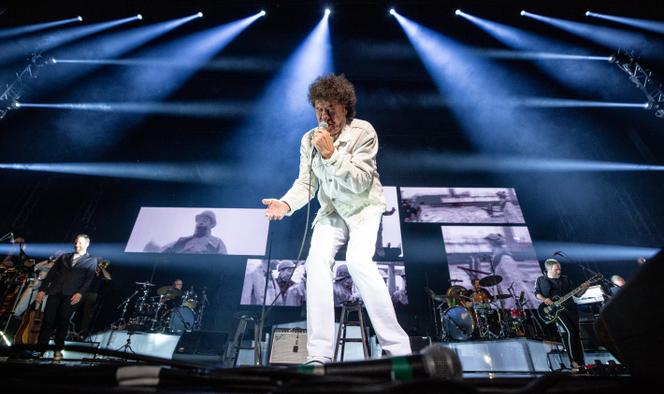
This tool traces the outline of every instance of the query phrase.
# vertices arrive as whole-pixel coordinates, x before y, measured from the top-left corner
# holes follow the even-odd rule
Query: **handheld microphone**
[[[455,352],[449,348],[439,344],[433,344],[424,348],[420,354],[392,357],[378,360],[358,361],[338,363],[332,363],[321,365],[303,365],[296,367],[296,371],[301,373],[319,375],[356,376],[383,379],[393,381],[407,381],[419,378],[425,378],[429,377],[456,380],[461,380],[463,371],[459,358]]]
[[[329,126],[327,122],[323,121],[321,121],[318,126],[318,128],[325,129],[327,130]],[[317,151],[317,150],[313,144],[313,141],[311,140],[312,149],[312,160],[315,155],[316,155]],[[311,139],[312,139],[313,139],[313,132],[311,135]]]

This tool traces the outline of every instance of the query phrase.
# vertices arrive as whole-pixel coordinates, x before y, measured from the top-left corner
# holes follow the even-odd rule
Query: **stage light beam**
[[[550,25],[569,33],[588,40],[612,50],[616,50],[620,48],[630,51],[635,51],[646,57],[650,57],[659,59],[664,58],[664,47],[659,41],[651,40],[643,34],[629,31],[562,19],[526,12],[525,16]]]
[[[660,21],[645,19],[632,18],[619,16],[615,15],[603,14],[589,11],[585,13],[587,16],[610,21],[616,23],[638,28],[644,30],[653,32],[661,34],[664,34],[664,22]]]
[[[71,18],[49,22],[35,24],[9,28],[4,29],[0,29],[0,38],[7,38],[36,32],[71,23],[77,22],[83,20],[79,17],[75,18]]]
[[[276,74],[254,105],[256,115],[247,118],[235,133],[235,137],[223,147],[232,155],[240,155],[242,166],[255,175],[248,178],[251,183],[257,185],[284,188],[289,180],[276,178],[260,168],[278,168],[282,171],[296,173],[297,164],[292,159],[291,150],[297,150],[303,133],[317,123],[315,116],[307,100],[308,85],[317,77],[334,71],[329,30],[329,15],[324,15],[304,40],[294,51]],[[272,131],[277,124],[285,131],[280,138],[280,149],[275,150]],[[254,159],[260,157],[260,162]]]

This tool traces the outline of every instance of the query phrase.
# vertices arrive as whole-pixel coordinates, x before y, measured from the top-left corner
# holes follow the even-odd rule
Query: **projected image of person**
[[[347,267],[364,302],[383,350],[389,355],[402,355],[411,353],[409,337],[398,323],[388,290],[372,258],[375,252],[377,232],[383,214],[387,207],[376,164],[379,139],[371,123],[355,118],[356,99],[353,85],[342,75],[327,75],[320,77],[310,85],[308,97],[320,126],[305,133],[301,141],[299,174],[290,190],[280,199],[264,199],[266,217],[271,220],[279,220],[305,206],[317,191],[320,208],[313,223],[314,227],[309,254],[306,261],[307,279],[307,301],[308,363],[323,363],[333,358],[335,336],[333,283],[331,279],[331,267],[338,249],[347,242]]]
[[[227,254],[226,246],[220,238],[211,234],[211,230],[217,225],[216,215],[210,210],[206,210],[195,216],[195,226],[194,235],[182,237],[176,241],[162,248],[161,252],[166,253],[187,253],[210,254]]]
[[[514,296],[504,299],[497,299],[502,308],[515,308],[515,300],[523,293],[527,303],[531,308],[538,303],[531,291],[541,271],[528,229],[524,226],[441,226],[450,276],[457,284],[467,288],[471,288],[473,279],[482,279],[488,284],[484,286],[493,294],[508,294]]]
[[[300,281],[289,288],[286,297],[286,306],[300,306],[305,305],[306,301],[306,271],[304,271]]]
[[[276,283],[279,290],[277,297],[278,298],[275,304],[280,305],[286,305],[287,299],[287,294],[289,290],[296,283],[292,279],[296,266],[292,261],[285,260],[280,262],[277,266],[277,274]]]
[[[356,301],[360,298],[353,292],[353,280],[349,272],[346,264],[339,264],[336,270],[333,287],[334,301],[334,306],[341,306],[345,302],[351,302]]]
[[[263,305],[264,298],[269,305],[275,297],[276,283],[271,276],[267,260],[251,260],[247,262],[241,298],[241,305]],[[268,278],[266,290],[266,277]]]

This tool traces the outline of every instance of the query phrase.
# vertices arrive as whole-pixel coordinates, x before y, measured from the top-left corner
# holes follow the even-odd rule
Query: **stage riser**
[[[131,349],[137,354],[159,357],[172,360],[173,354],[180,339],[180,335],[173,335],[149,333],[137,333],[131,334]],[[127,342],[128,335],[127,331],[107,331],[91,336],[91,341],[100,343],[99,347],[112,350],[121,350]]]
[[[459,357],[465,372],[500,372],[543,373],[560,368],[560,363],[569,368],[569,361],[560,344],[553,342],[516,338],[493,341],[472,341],[464,342],[442,343],[455,351]],[[176,335],[134,333],[131,338],[131,348],[138,354],[160,357],[172,360],[181,336]],[[126,331],[114,331],[109,344],[110,331],[95,335],[90,339],[99,343],[99,347],[115,350],[121,349],[125,345],[128,335]],[[604,364],[610,361],[619,363],[610,353],[601,351],[586,352],[586,364],[593,364],[597,360]],[[346,361],[363,359],[361,344],[355,343],[348,343],[346,351]],[[254,365],[254,350],[241,350],[238,355],[237,366],[243,366]],[[372,358],[380,358],[381,350],[374,337],[370,337]],[[262,342],[263,354],[267,362],[268,342]],[[64,356],[70,359],[78,359],[89,356],[80,354]],[[217,356],[212,360],[199,360],[205,363],[218,360]],[[285,328],[296,328],[290,325],[279,325]],[[358,334],[353,332],[349,329],[349,337]],[[178,358],[185,357],[178,354]]]
[[[563,352],[559,357],[558,352],[563,350],[562,345],[553,342],[541,341],[519,338],[494,341],[472,341],[466,342],[444,343],[458,354],[465,372],[526,372],[531,373],[550,372],[552,368],[559,369],[562,361],[565,366],[569,368],[569,361],[567,355]],[[592,364],[599,359],[604,365],[610,360],[618,362],[609,352],[585,352],[586,364]]]

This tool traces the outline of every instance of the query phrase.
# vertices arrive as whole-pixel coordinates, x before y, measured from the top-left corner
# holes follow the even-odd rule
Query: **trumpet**
[[[110,261],[108,260],[103,260],[102,258],[102,260],[98,262],[97,267],[102,270],[105,270],[110,265]]]

